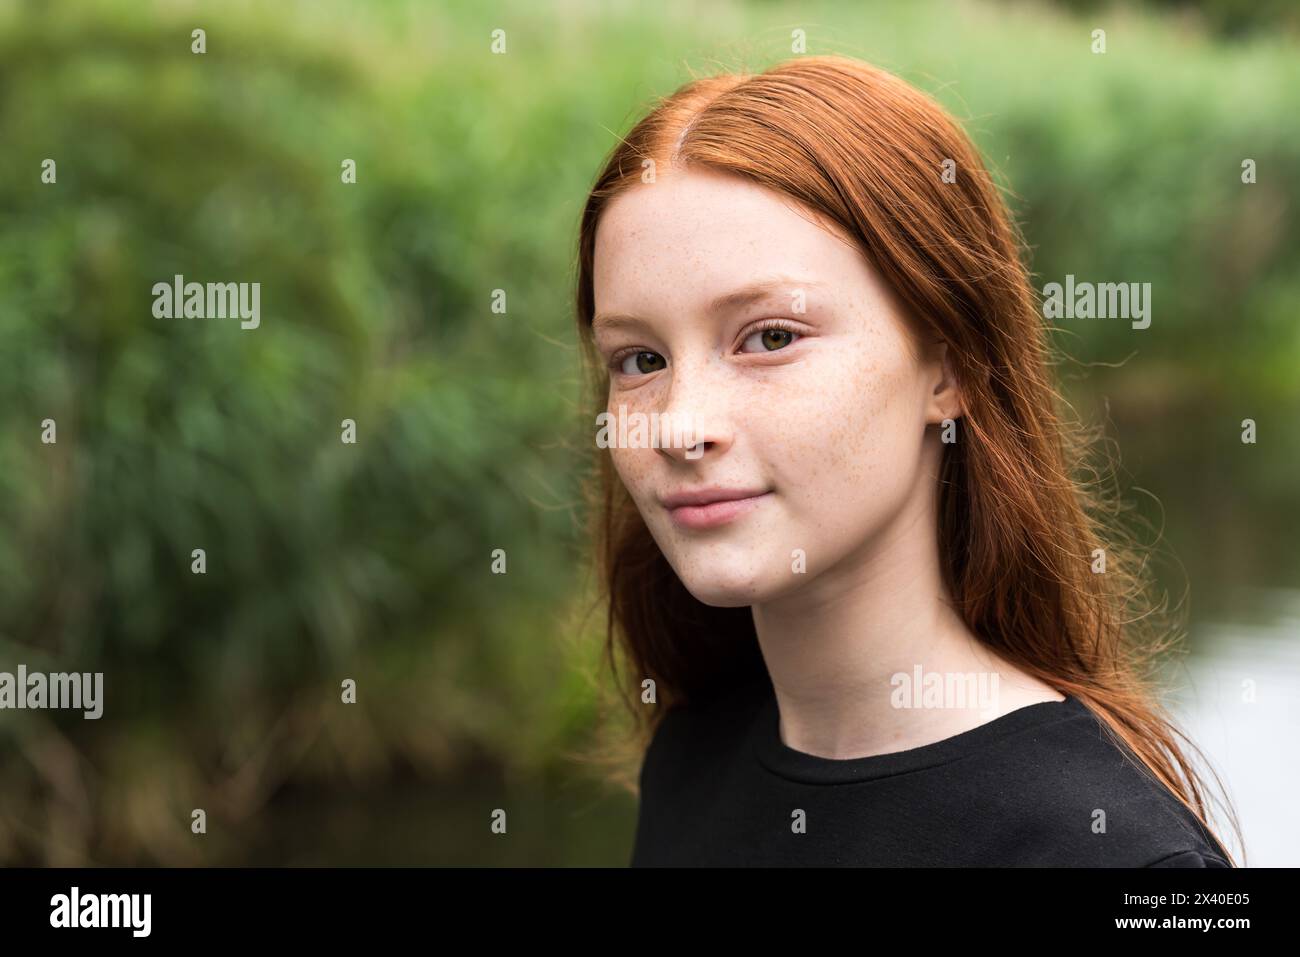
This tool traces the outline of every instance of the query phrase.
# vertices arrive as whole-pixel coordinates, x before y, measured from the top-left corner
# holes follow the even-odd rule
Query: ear
[[[953,372],[946,342],[938,342],[926,367],[928,393],[926,397],[926,424],[940,424],[946,419],[959,419],[963,413],[963,405],[958,381]]]

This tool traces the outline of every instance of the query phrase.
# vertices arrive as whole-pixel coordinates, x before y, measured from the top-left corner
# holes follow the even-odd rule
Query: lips
[[[761,505],[772,494],[768,489],[730,489],[713,487],[709,488],[682,491],[664,497],[661,501],[675,523],[684,528],[697,529],[714,527],[731,521]]]

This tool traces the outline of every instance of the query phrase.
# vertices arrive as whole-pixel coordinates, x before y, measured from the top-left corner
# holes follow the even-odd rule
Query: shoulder
[[[681,830],[705,808],[714,806],[727,786],[727,774],[740,771],[745,762],[744,729],[754,706],[751,692],[741,688],[710,700],[668,707],[661,713],[643,757],[639,778],[639,796],[632,866],[642,866],[676,860],[671,849],[681,845]]]
[[[728,753],[738,754],[754,716],[761,703],[762,685],[756,681],[745,681],[708,699],[667,707],[658,718],[654,732],[644,754],[641,771],[642,791],[658,782],[673,781],[679,785],[696,776],[699,771],[717,767]]]
[[[1013,838],[1022,843],[1024,864],[1111,867],[1229,867],[1213,837],[1190,810],[1110,733],[1104,722],[1075,697],[1063,701],[1060,718],[1001,740],[990,751],[987,770],[1001,775],[1006,785],[977,790],[977,800],[997,806],[985,809],[1015,822]]]
[[[1187,850],[1173,853],[1146,866],[1156,868],[1229,868],[1230,864],[1216,853],[1202,850]]]

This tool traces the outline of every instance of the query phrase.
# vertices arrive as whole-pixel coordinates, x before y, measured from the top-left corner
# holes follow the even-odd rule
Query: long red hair
[[[938,531],[943,571],[956,608],[975,635],[1004,658],[1088,706],[1135,759],[1209,827],[1203,783],[1177,743],[1182,736],[1158,702],[1157,665],[1176,637],[1129,533],[1121,529],[1121,509],[1089,455],[1100,437],[1070,420],[1049,371],[1053,355],[1017,228],[974,146],[942,107],[895,75],[840,55],[795,58],[759,74],[727,74],[692,80],[658,103],[613,149],[590,192],[580,223],[575,307],[590,389],[590,423],[607,404],[608,378],[592,343],[594,242],[598,219],[611,198],[641,181],[644,165],[699,167],[734,174],[792,198],[832,221],[858,244],[928,339],[946,341],[965,406],[960,439],[943,447]],[[651,737],[663,709],[636,706],[642,681],[653,678],[661,707],[708,699],[764,670],[750,609],[709,607],[691,596],[666,560],[602,450],[596,460],[588,495],[602,602],[607,602],[606,650],[612,676],[639,729],[638,749]],[[1096,555],[1105,555],[1105,573],[1092,571]]]

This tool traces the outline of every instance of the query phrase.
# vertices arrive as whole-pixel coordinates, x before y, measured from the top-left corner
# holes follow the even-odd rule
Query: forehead
[[[597,311],[616,311],[643,314],[652,309],[697,307],[700,301],[764,275],[800,275],[837,287],[869,282],[860,252],[832,226],[788,197],[737,176],[712,171],[674,170],[651,183],[639,183],[610,202],[599,220],[595,243],[593,280]]]

